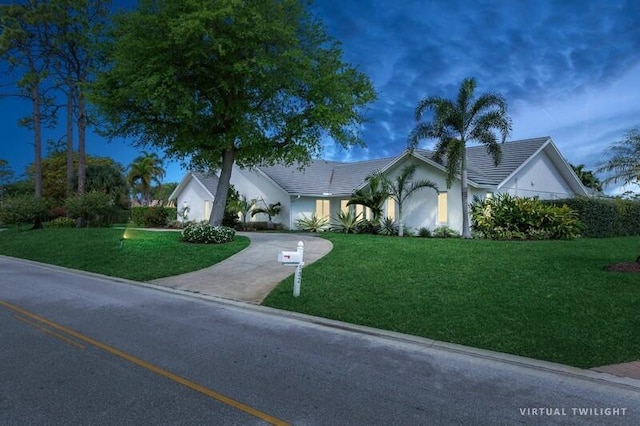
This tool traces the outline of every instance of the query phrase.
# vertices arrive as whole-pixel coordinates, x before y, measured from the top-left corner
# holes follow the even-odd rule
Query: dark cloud
[[[371,106],[369,114],[374,123],[365,127],[363,136],[372,151],[396,153],[405,148],[407,134],[415,123],[413,111],[418,100],[427,96],[454,97],[463,78],[473,77],[477,78],[479,92],[499,92],[511,103],[524,102],[530,104],[562,101],[581,94],[585,89],[604,88],[640,62],[640,2],[634,0],[586,1],[549,0],[529,1],[440,1],[406,0],[395,2],[369,0],[336,2],[332,0],[315,2],[314,10],[326,24],[330,33],[342,42],[345,58],[372,78],[381,99]]]

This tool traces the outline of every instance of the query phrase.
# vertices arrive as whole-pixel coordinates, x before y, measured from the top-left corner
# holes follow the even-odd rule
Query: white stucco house
[[[444,225],[460,232],[462,227],[460,179],[456,179],[447,189],[445,167],[432,159],[432,152],[418,149],[412,152],[406,151],[395,157],[347,163],[334,161],[314,160],[302,170],[296,165],[288,166],[278,165],[241,169],[234,166],[231,182],[239,193],[267,204],[281,202],[281,213],[273,220],[287,229],[295,229],[297,219],[314,215],[327,218],[335,217],[342,209],[352,208],[366,218],[370,213],[360,206],[346,206],[347,200],[354,191],[365,186],[365,177],[378,170],[393,178],[407,164],[413,163],[418,166],[414,179],[428,179],[437,184],[439,191],[424,189],[413,194],[403,205],[405,228],[416,230],[421,227],[433,228]],[[508,142],[502,145],[502,161],[497,167],[483,146],[467,147],[469,202],[476,196],[483,198],[492,194],[507,193],[517,196],[555,199],[589,195],[587,191],[549,136]],[[215,193],[216,176],[207,176],[189,172],[169,198],[177,200],[178,211],[184,204],[190,207],[189,220],[201,220],[208,218]],[[395,218],[397,207],[391,199],[384,206],[385,216]],[[259,215],[254,220],[267,220]]]

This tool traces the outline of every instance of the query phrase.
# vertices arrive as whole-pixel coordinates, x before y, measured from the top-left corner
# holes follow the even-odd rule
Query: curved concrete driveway
[[[252,303],[259,304],[276,285],[295,272],[295,267],[280,265],[277,261],[277,255],[281,250],[295,251],[299,240],[304,242],[304,259],[305,265],[309,265],[331,251],[333,244],[322,238],[308,234],[270,233],[245,233],[241,232],[237,234],[247,236],[251,241],[250,246],[235,255],[211,267],[185,274],[157,279],[149,282],[159,285],[192,292]]]

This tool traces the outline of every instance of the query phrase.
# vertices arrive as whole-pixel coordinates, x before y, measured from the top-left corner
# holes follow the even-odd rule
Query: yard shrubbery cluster
[[[182,231],[182,237],[184,241],[192,243],[211,244],[221,244],[233,241],[235,234],[235,230],[231,228],[222,226],[212,226],[208,224],[188,224]]]
[[[605,199],[582,197],[558,200],[547,200],[543,203],[550,205],[566,205],[577,212],[579,218],[584,225],[584,229],[581,234],[586,237],[604,237],[621,236],[640,235],[640,201],[635,200],[613,199]]]
[[[566,205],[559,206],[547,204],[536,198],[523,198],[515,197],[505,193],[497,195],[491,198],[480,199],[476,197],[470,207],[472,227],[476,235],[482,238],[505,240],[506,239],[572,239],[580,236],[583,226],[578,217],[577,213]]]
[[[174,207],[133,207],[131,210],[131,220],[136,226],[147,227],[165,227],[169,222],[169,221],[177,216],[177,209]]]

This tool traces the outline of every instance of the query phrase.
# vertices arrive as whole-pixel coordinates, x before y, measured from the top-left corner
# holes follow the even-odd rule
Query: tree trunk
[[[235,152],[233,147],[224,150],[222,157],[222,165],[211,212],[209,223],[214,226],[218,226],[222,225],[226,204],[232,170],[234,162]]]
[[[66,196],[68,197],[72,195],[73,191],[73,179],[74,175],[73,158],[73,120],[74,116],[73,111],[73,95],[69,92],[67,102],[67,109],[66,150]]]
[[[78,167],[78,193],[83,195],[86,191],[86,141],[85,137],[86,133],[86,121],[84,96],[81,90],[78,93]]]
[[[466,239],[470,239],[471,235],[469,221],[468,189],[467,175],[467,171],[466,148],[463,152],[463,156],[461,166],[462,169],[461,174],[462,217],[462,237]]]
[[[404,233],[403,214],[402,213],[402,203],[398,203],[398,218],[399,224],[398,235],[399,237],[403,237]]]
[[[40,100],[39,88],[37,83],[33,85],[31,92],[33,109],[34,142],[35,155],[34,162],[34,176],[35,196],[39,198],[43,196],[42,171],[42,162],[41,123]]]

